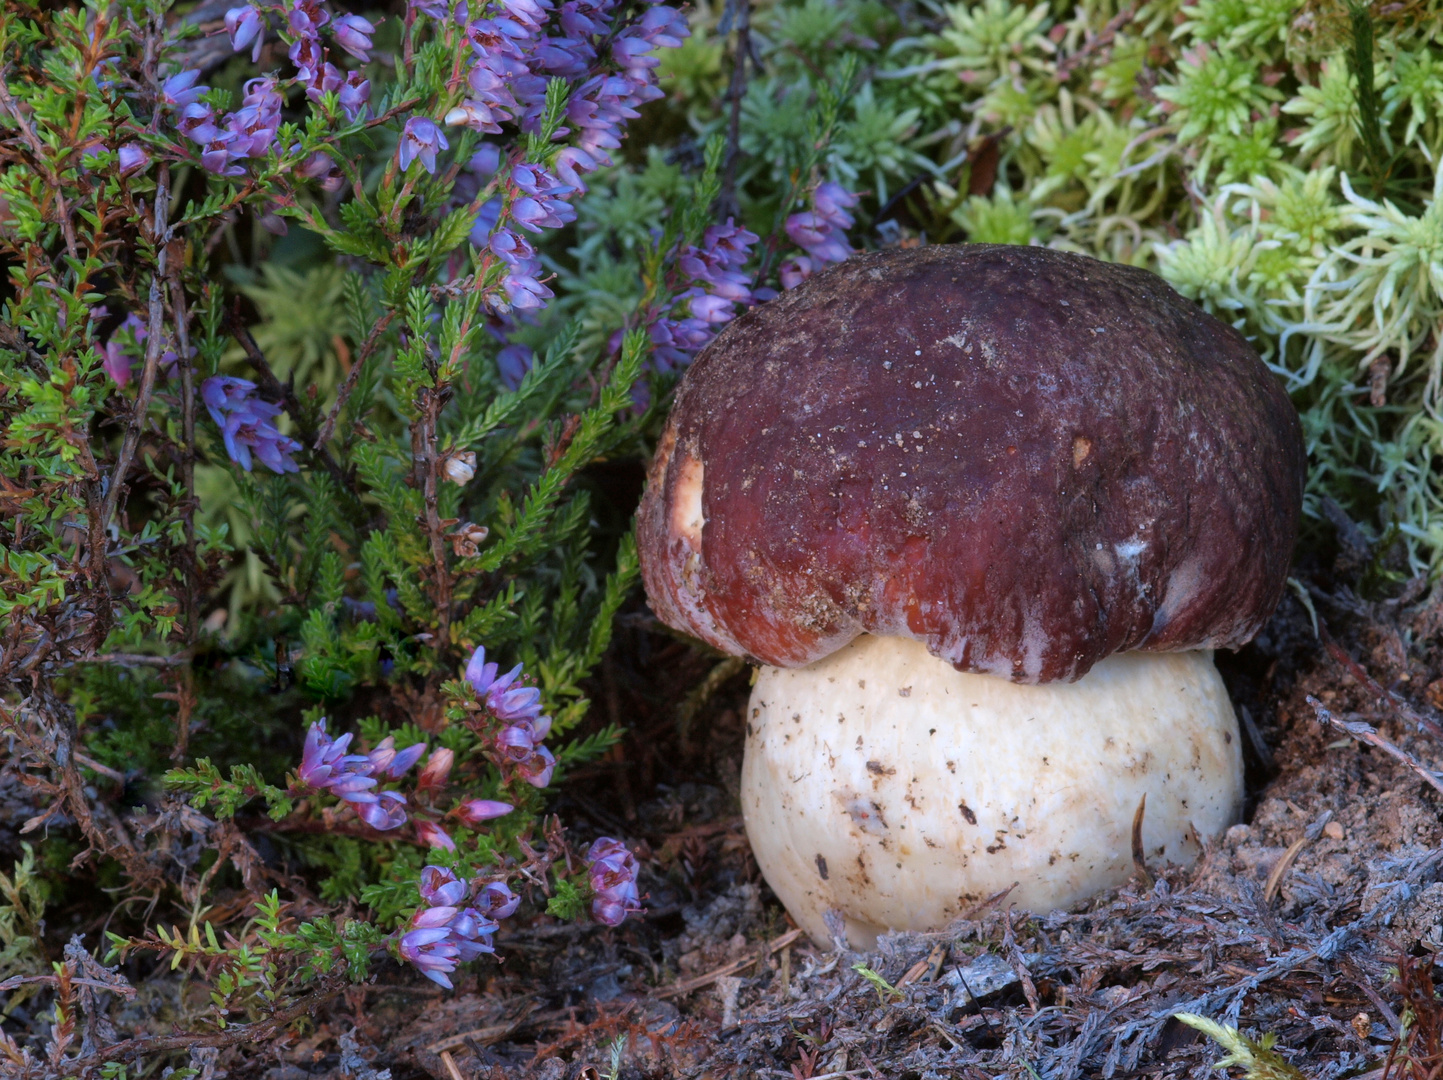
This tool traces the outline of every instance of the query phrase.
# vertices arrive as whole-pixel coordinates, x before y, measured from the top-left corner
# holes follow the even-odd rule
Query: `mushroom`
[[[1210,651],[1242,645],[1258,631],[1282,595],[1300,514],[1305,460],[1299,421],[1286,395],[1244,339],[1145,271],[1042,248],[961,244],[859,255],[735,321],[702,353],[682,380],[649,477],[637,525],[643,575],[652,610],[669,625],[762,666],[749,707],[741,796],[749,839],[765,878],[801,927],[826,942],[825,912],[839,911],[851,944],[863,947],[885,929],[936,929],[1000,892],[1034,911],[1071,905],[1130,876],[1137,815],[1144,857],[1186,863],[1240,814],[1243,766],[1235,716]]]

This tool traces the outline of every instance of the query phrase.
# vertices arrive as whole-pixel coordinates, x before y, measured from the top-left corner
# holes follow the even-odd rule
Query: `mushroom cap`
[[[1281,597],[1300,516],[1305,460],[1299,418],[1285,393],[1244,338],[1144,270],[1047,249],[996,245],[938,245],[857,256],[736,320],[702,353],[684,376],[653,464],[637,524],[642,571],[650,603],[661,620],[726,652],[785,668],[813,663],[865,632],[915,638],[956,668],[1028,683],[1078,679],[1102,658],[1119,651],[1235,647],[1253,637]]]

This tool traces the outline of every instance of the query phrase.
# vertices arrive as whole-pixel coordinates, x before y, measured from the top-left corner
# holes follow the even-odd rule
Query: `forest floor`
[[[556,811],[580,838],[614,834],[633,844],[642,858],[647,912],[617,929],[560,924],[544,916],[508,926],[498,938],[498,957],[444,993],[393,965],[333,1005],[307,1034],[229,1063],[229,1075],[279,1080],[413,1080],[601,1080],[608,1077],[963,1078],[1204,1077],[1224,1051],[1172,1015],[1192,1011],[1276,1040],[1276,1053],[1309,1078],[1380,1077],[1390,1051],[1398,1055],[1390,1076],[1422,1076],[1442,1062],[1443,1013],[1432,994],[1433,957],[1443,946],[1443,804],[1427,769],[1442,766],[1443,595],[1416,582],[1390,600],[1366,604],[1344,586],[1290,593],[1262,635],[1239,653],[1217,656],[1244,727],[1249,785],[1245,822],[1230,829],[1195,867],[1144,866],[1129,885],[1074,911],[1037,916],[997,901],[939,933],[884,936],[872,954],[820,948],[792,928],[750,856],[736,800],[747,672],[661,634],[643,614],[624,621],[596,688],[599,715],[628,724],[629,736],[605,761],[569,779]]]

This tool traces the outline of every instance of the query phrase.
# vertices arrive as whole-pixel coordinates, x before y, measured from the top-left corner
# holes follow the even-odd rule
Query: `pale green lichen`
[[[1221,1024],[1200,1015],[1185,1012],[1174,1014],[1177,1020],[1202,1032],[1229,1053],[1215,1064],[1215,1068],[1239,1067],[1243,1069],[1246,1080],[1303,1080],[1303,1073],[1284,1059],[1273,1047],[1277,1043],[1274,1035],[1265,1033],[1257,1042],[1243,1034],[1235,1027]]]

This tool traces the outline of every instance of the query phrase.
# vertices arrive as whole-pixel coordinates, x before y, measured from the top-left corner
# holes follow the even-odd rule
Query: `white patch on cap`
[[[1136,535],[1114,546],[1119,558],[1129,562],[1135,561],[1147,548],[1147,542]]]
[[[1035,682],[1039,679],[1048,642],[1048,636],[1037,613],[1036,606],[1032,605],[1024,614],[1022,637],[1022,671],[1028,682]]]
[[[704,468],[701,460],[688,455],[679,464],[673,494],[671,521],[672,532],[686,541],[689,548],[695,552],[700,552],[702,544],[702,531],[705,524],[703,505],[703,490]]]

